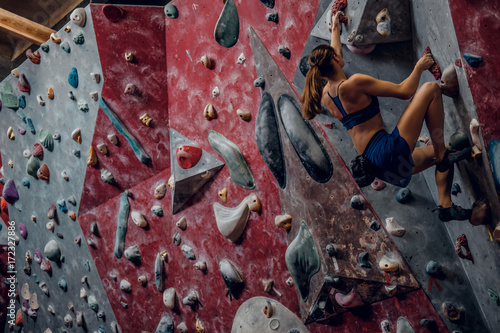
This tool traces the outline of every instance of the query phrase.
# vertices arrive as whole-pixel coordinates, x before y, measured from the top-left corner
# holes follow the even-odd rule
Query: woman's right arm
[[[355,89],[368,95],[384,97],[393,97],[403,99],[410,99],[417,90],[422,73],[435,63],[431,55],[424,55],[419,60],[415,66],[411,74],[404,80],[399,85],[388,81],[379,80],[367,75],[359,74],[353,75],[350,80],[352,85]]]

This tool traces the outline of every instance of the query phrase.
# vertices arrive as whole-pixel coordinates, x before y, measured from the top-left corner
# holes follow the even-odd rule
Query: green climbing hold
[[[47,129],[42,129],[39,134],[39,140],[43,147],[45,147],[47,150],[52,151],[54,147],[54,142],[53,137],[50,131],[46,130]]]
[[[75,44],[80,45],[84,44],[85,39],[83,33],[79,33],[79,34],[73,37],[73,42],[74,40]]]
[[[178,10],[176,6],[170,3],[166,5],[165,4],[164,11],[165,15],[173,19],[179,18],[178,17]]]
[[[309,229],[305,221],[301,221],[300,228],[295,239],[291,242],[286,251],[285,258],[287,266],[297,286],[303,301],[306,302],[309,294],[309,286],[311,278],[319,271],[321,264],[319,254],[313,240]]]
[[[27,174],[30,175],[36,179],[38,179],[37,172],[40,167],[40,161],[37,157],[31,156],[28,160],[27,164],[26,169]]]
[[[498,293],[490,288],[487,290],[488,294],[488,295],[494,304],[498,306],[499,304],[499,297]]]
[[[14,93],[11,84],[7,81],[3,84],[2,89],[0,93],[0,97],[2,105],[6,107],[11,109],[16,110],[19,108],[18,99],[16,95]]]

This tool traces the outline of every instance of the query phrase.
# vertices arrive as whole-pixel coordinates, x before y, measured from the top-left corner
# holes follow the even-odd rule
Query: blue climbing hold
[[[70,72],[68,77],[68,81],[71,86],[75,88],[79,87],[78,86],[78,74],[77,69],[73,67]]]
[[[61,276],[61,277],[58,282],[58,286],[65,292],[67,291],[67,282],[64,276]]]
[[[480,66],[480,64],[483,62],[483,58],[481,56],[469,53],[464,53],[463,56],[469,66],[474,67],[476,68]]]
[[[28,188],[30,187],[30,182],[28,178],[27,177],[23,177],[22,180],[22,185]]]
[[[26,120],[27,123],[29,127],[32,134],[36,134],[36,131],[31,118],[27,117]]]
[[[459,184],[457,183],[453,183],[451,190],[451,194],[456,196],[459,193],[461,193],[461,188]]]
[[[491,139],[488,145],[490,158],[493,171],[493,175],[494,181],[498,189],[499,188],[500,190],[500,141],[496,139]]]
[[[403,204],[408,202],[412,197],[412,195],[411,191],[407,188],[401,188],[396,195],[396,199],[398,202]]]
[[[71,49],[69,43],[67,42],[63,42],[60,46],[62,50],[66,52],[66,53],[70,53]]]
[[[24,109],[26,106],[26,99],[24,95],[20,95],[18,98],[18,104],[20,108]]]

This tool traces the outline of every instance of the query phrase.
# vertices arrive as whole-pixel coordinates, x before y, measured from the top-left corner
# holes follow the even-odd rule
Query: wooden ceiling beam
[[[32,21],[20,16],[13,13],[0,8],[0,30],[19,38],[23,39],[35,44],[39,45],[43,43],[49,39],[51,33],[55,32],[55,31],[45,26]]]

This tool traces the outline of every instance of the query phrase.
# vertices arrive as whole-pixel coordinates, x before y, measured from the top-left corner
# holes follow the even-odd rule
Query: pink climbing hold
[[[383,190],[386,186],[385,182],[377,179],[373,181],[371,185],[372,188],[377,191]]]
[[[340,306],[346,308],[352,308],[360,306],[364,304],[360,296],[354,287],[352,290],[347,295],[340,293],[339,292],[335,294],[335,299]]]
[[[328,128],[331,129],[333,129],[333,122],[324,122],[323,125]]]
[[[56,210],[56,206],[57,205],[53,204],[52,205],[49,209],[47,213],[47,218],[51,220],[55,218]]]
[[[456,59],[455,64],[457,67],[462,68],[462,62],[460,58],[458,59]]]
[[[13,204],[19,199],[19,195],[17,189],[15,185],[14,180],[11,179],[6,182],[4,186],[2,195],[6,202]]]
[[[434,59],[434,64],[428,69],[432,74],[436,80],[439,80],[441,77],[441,70],[438,64],[437,64]],[[425,55],[430,54],[432,57],[432,53],[431,50],[429,46],[427,46],[423,53],[423,55]]]
[[[347,7],[347,0],[336,0],[332,6],[332,16],[334,16],[338,10],[339,12]],[[340,22],[346,25],[348,24],[348,18],[343,14],[341,14],[339,18]]]
[[[19,79],[18,83],[18,87],[21,92],[25,92],[29,94],[31,90],[30,84],[29,83],[26,78],[24,74],[21,73]]]
[[[202,153],[202,149],[196,146],[183,145],[177,148],[176,153],[177,161],[180,166],[184,169],[188,169],[194,167],[198,163],[201,158]]]
[[[22,238],[26,239],[27,237],[28,232],[25,224],[21,223],[20,222],[18,227],[20,234]]]

